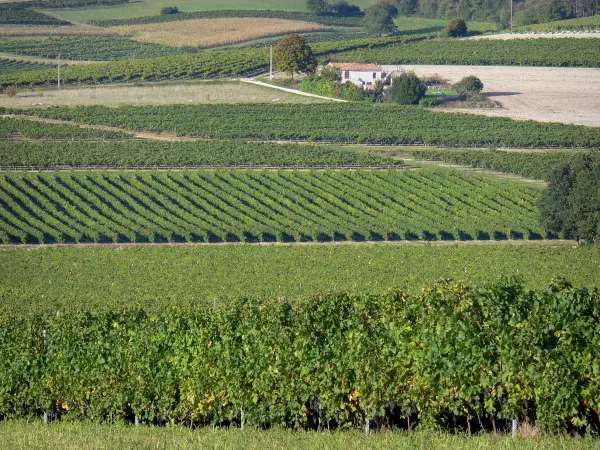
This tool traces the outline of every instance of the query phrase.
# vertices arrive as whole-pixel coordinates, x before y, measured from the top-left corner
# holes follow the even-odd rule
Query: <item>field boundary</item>
[[[317,165],[313,166],[307,165],[267,165],[242,164],[238,165],[165,165],[143,166],[107,166],[101,165],[79,166],[62,165],[42,167],[36,166],[0,166],[0,172],[13,171],[28,171],[33,172],[56,171],[140,171],[167,170],[245,170],[254,170],[258,171],[263,170],[284,170],[288,171],[301,170],[400,170],[417,169],[416,167],[390,164],[382,165],[371,165],[367,166],[359,165]]]
[[[346,100],[329,97],[319,95],[305,92],[298,90],[275,85],[259,81],[254,79],[248,78],[240,78],[239,80],[242,82],[258,85],[275,89],[299,95],[338,102],[347,103],[349,102]]]
[[[575,240],[553,239],[528,240],[524,239],[520,240],[509,239],[505,240],[471,240],[467,241],[453,240],[438,240],[434,241],[416,240],[405,240],[357,241],[346,240],[342,241],[316,241],[300,242],[296,241],[288,242],[273,241],[269,242],[156,242],[94,243],[74,243],[30,244],[0,244],[0,251],[23,249],[34,250],[46,248],[66,248],[87,247],[110,248],[153,247],[195,247],[218,246],[280,246],[284,247],[323,246],[363,246],[370,247],[382,245],[389,246],[491,246],[563,247],[580,245]]]

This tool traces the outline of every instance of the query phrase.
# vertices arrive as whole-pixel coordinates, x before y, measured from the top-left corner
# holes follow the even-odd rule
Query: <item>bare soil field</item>
[[[502,108],[494,109],[460,109],[460,111],[495,116],[503,116],[517,119],[569,123],[591,126],[600,126],[600,68],[557,68],[535,67],[473,66],[434,66],[406,65],[401,67],[406,70],[413,70],[420,76],[431,76],[436,74],[453,82],[459,81],[463,76],[474,75],[480,78],[484,85],[483,94],[493,100],[498,101],[502,104]]]
[[[564,31],[562,32],[545,32],[535,33],[531,32],[527,33],[505,33],[475,36],[466,39],[490,39],[501,40],[524,39],[554,38],[600,38],[600,31],[594,32],[574,32]]]
[[[133,35],[136,40],[140,41],[178,47],[182,46],[209,47],[232,44],[265,37],[304,32],[323,31],[331,29],[322,25],[313,23],[289,20],[260,18],[225,18],[223,19],[200,19],[148,24],[111,27],[111,30],[128,35]]]
[[[259,102],[282,102],[309,103],[325,101],[252,84],[235,81],[225,82],[202,82],[163,83],[143,85],[83,87],[22,91],[15,97],[11,98],[5,95],[0,95],[0,106],[5,107],[100,105],[116,106],[121,105],[152,105],[177,104],[222,103]]]

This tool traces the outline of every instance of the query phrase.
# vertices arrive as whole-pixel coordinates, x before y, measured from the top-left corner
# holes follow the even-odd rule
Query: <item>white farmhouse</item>
[[[376,64],[352,63],[330,63],[330,65],[340,69],[342,78],[340,82],[344,83],[349,81],[359,86],[361,86],[365,89],[372,89],[376,80],[385,81],[381,68]]]

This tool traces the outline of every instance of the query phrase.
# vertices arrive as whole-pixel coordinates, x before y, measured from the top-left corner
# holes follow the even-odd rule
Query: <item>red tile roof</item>
[[[379,71],[381,70],[377,64],[351,63],[329,63],[331,65],[338,68],[343,71]]]

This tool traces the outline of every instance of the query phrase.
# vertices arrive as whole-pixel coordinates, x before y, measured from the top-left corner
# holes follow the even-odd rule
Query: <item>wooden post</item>
[[[243,429],[244,429],[244,411],[242,408],[240,411],[240,428]]]
[[[512,420],[512,436],[516,436],[518,429],[518,420]]]
[[[139,426],[140,422],[139,424],[139,419],[136,413],[134,416],[134,422],[135,426]]]
[[[369,434],[370,432],[370,420],[368,419],[366,419],[365,428],[365,434]]]

